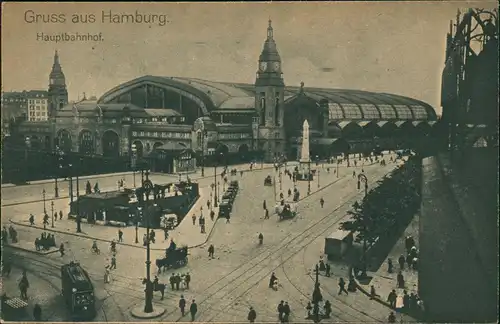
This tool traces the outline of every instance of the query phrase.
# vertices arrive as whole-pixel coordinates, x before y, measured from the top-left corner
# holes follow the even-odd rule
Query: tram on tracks
[[[62,294],[74,320],[91,320],[96,316],[94,288],[87,271],[82,268],[79,263],[75,262],[69,262],[71,263],[61,266]]]

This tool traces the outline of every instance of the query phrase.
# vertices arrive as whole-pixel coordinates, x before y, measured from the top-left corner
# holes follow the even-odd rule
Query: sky
[[[440,113],[440,91],[441,75],[445,60],[445,42],[450,20],[456,19],[457,8],[494,8],[497,2],[413,2],[359,2],[229,3],[2,3],[1,53],[2,75],[2,91],[47,89],[55,49],[59,52],[60,60],[66,79],[70,100],[78,100],[85,92],[87,97],[94,95],[98,97],[119,84],[144,75],[195,77],[215,81],[254,83],[260,54],[267,33],[268,19],[272,19],[274,35],[281,58],[285,84],[299,86],[301,81],[307,86],[353,89],[393,93],[418,99],[430,104]],[[81,42],[60,42],[44,41],[36,37],[62,34],[101,34],[101,40]],[[102,18],[110,14],[158,15],[154,23],[114,23]],[[93,14],[96,22],[90,21]]]

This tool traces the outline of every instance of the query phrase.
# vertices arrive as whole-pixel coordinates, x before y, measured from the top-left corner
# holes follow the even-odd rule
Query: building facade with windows
[[[27,103],[28,111],[27,118],[28,116],[28,121],[47,121],[49,116],[49,102],[48,91],[40,90],[33,90],[31,91],[27,91],[26,94]]]
[[[290,161],[297,158],[301,144],[303,122],[307,119],[310,126],[310,146],[312,156],[324,157],[347,152],[368,152],[376,147],[390,149],[422,143],[424,139],[432,137],[436,116],[434,109],[429,105],[421,101],[397,95],[356,90],[334,89],[286,85],[281,60],[274,37],[274,29],[269,20],[266,39],[256,67],[256,78],[254,84],[209,81],[196,78],[145,75],[121,84],[108,91],[96,100],[85,100],[74,103],[68,103],[64,76],[56,53],[50,79],[49,92],[49,120],[42,123],[24,122],[18,130],[25,136],[36,136],[39,143],[46,149],[52,149],[56,146],[66,151],[92,156],[121,157],[131,155],[132,143],[139,158],[159,159],[155,163],[161,166],[160,147],[165,146],[174,154],[190,148],[195,153],[199,161],[208,163],[219,150],[227,162],[232,159],[263,159],[269,162],[286,155]]]

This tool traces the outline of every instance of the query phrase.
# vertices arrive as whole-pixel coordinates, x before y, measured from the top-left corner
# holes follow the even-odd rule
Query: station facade
[[[273,28],[270,20],[266,38],[257,66],[255,84],[216,82],[193,78],[146,75],[116,86],[102,95],[98,100],[84,100],[69,104],[64,75],[56,52],[49,85],[50,115],[48,121],[25,121],[18,125],[19,134],[27,138],[31,149],[60,150],[88,156],[99,156],[111,158],[128,156],[134,153],[139,158],[149,159],[165,172],[171,171],[172,157],[189,150],[206,164],[221,152],[226,161],[234,159],[246,160],[259,159],[269,162],[285,155],[289,161],[296,159],[300,153],[303,121],[307,119],[310,126],[310,154],[314,157],[323,158],[347,152],[356,153],[369,152],[376,147],[383,149],[396,149],[424,143],[432,138],[437,118],[435,111],[431,106],[421,101],[393,94],[351,90],[308,87],[302,83],[298,86],[285,86],[281,59],[274,39]]]

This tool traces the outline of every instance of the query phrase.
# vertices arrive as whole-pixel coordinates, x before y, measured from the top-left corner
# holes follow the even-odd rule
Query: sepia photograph
[[[1,16],[1,322],[393,323],[498,323],[498,43],[498,1],[466,1],[312,2],[179,2],[2,2]]]

